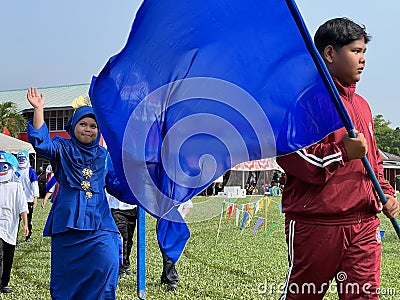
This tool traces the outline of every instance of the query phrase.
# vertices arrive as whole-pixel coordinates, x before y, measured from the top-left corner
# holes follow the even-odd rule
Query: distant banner
[[[277,163],[275,158],[264,158],[266,159],[255,160],[244,162],[237,165],[230,170],[241,171],[259,171],[274,170],[278,170],[282,172],[283,172],[283,170]]]

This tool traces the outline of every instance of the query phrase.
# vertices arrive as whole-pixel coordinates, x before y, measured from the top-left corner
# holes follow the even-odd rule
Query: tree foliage
[[[377,143],[378,148],[385,152],[386,152],[400,156],[400,128],[398,127],[393,130],[390,126],[391,122],[384,119],[382,115],[379,114],[374,117],[375,136]]]
[[[4,102],[0,104],[0,132],[4,132],[5,128],[10,132],[11,136],[17,137],[20,132],[25,130],[26,126],[26,121],[24,117],[17,111],[17,105],[12,102]]]

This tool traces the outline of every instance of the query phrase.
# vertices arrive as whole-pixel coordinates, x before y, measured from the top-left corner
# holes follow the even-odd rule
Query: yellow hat
[[[83,106],[91,106],[91,102],[89,97],[88,96],[84,97],[82,96],[78,96],[80,97],[75,98],[73,102],[72,101],[72,106],[75,110]]]

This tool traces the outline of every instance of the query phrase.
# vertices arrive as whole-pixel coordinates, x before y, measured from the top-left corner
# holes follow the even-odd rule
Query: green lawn
[[[162,261],[155,235],[155,220],[151,217],[147,217],[147,280],[146,299],[266,299],[278,299],[280,295],[279,290],[284,281],[287,265],[287,256],[284,232],[284,216],[280,214],[278,197],[272,199],[268,210],[266,227],[262,224],[254,235],[253,228],[258,217],[264,217],[264,210],[256,214],[240,232],[242,214],[237,228],[234,215],[228,222],[226,212],[222,218],[218,239],[216,244],[217,231],[222,203],[217,197],[198,197],[194,199],[195,205],[187,219],[191,233],[191,238],[177,266],[180,277],[179,288],[175,293],[166,292],[159,282],[162,266]],[[14,263],[10,285],[14,292],[10,295],[2,295],[4,299],[50,299],[49,288],[50,258],[50,239],[41,236],[49,208],[42,209],[39,204],[34,213],[34,231],[31,244],[23,242],[21,237],[15,254]],[[400,282],[399,241],[389,221],[383,217],[381,228],[387,232],[383,240],[382,289],[381,299],[398,299],[400,292]],[[136,299],[136,276],[132,275],[120,280],[116,299]],[[259,197],[241,199],[239,203],[251,203],[257,201]],[[330,293],[323,299],[337,299],[336,294]],[[136,252],[132,254],[133,261]],[[397,296],[392,294],[397,291]]]

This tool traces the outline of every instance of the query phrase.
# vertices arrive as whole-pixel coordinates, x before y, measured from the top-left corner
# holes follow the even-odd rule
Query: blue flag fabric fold
[[[106,141],[120,181],[129,185],[134,196],[146,211],[165,222],[158,230],[158,239],[163,251],[174,261],[178,260],[189,236],[188,228],[176,209],[180,204],[196,195],[226,171],[240,162],[287,154],[316,142],[343,125],[335,108],[323,73],[324,66],[318,63],[318,56],[307,31],[297,26],[294,16],[302,21],[293,0],[220,1],[212,0],[145,0],[137,13],[127,43],[120,53],[110,58],[97,78],[92,81],[90,95],[100,128]]]

